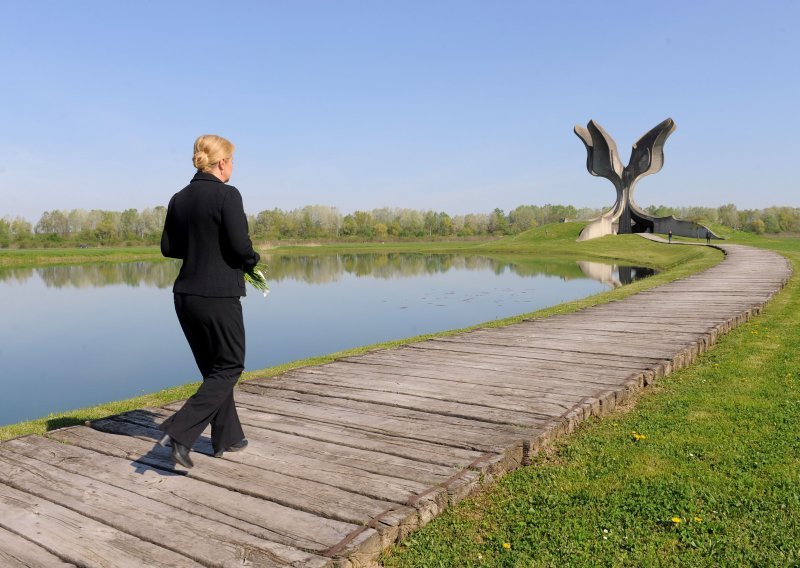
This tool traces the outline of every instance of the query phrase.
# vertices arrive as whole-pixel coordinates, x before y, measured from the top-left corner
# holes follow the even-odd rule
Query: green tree
[[[341,234],[345,236],[354,236],[357,232],[357,227],[355,217],[349,214],[343,218],[341,230]]]
[[[127,209],[121,213],[117,233],[121,239],[131,239],[137,237],[137,223],[139,215],[137,209]]]
[[[372,238],[373,234],[373,221],[372,216],[369,212],[363,211],[356,211],[353,215],[357,235],[368,238]]]
[[[505,235],[510,233],[510,228],[508,220],[502,209],[497,208],[490,214],[489,219],[488,230],[491,234],[498,235]]]
[[[759,219],[754,219],[750,224],[751,231],[759,235],[765,233],[765,224],[763,220]]]
[[[719,222],[724,225],[735,229],[740,226],[739,213],[735,204],[731,203],[718,207],[717,214]]]
[[[373,227],[373,231],[375,238],[381,240],[385,240],[388,234],[388,227],[383,223],[376,223]]]
[[[0,218],[0,248],[6,248],[10,245],[11,239],[11,224],[8,220],[4,218]]]
[[[536,226],[535,213],[534,207],[530,205],[520,205],[509,213],[510,228],[513,233],[520,233]]]

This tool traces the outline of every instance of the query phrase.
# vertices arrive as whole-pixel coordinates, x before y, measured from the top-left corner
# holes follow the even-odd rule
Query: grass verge
[[[728,235],[736,242],[778,250],[791,260],[796,275],[759,316],[725,336],[695,364],[664,379],[614,414],[587,422],[573,434],[535,458],[533,465],[509,474],[489,490],[450,509],[383,557],[385,567],[495,566],[500,567],[569,566],[800,566],[800,335],[800,239]]]
[[[156,261],[165,260],[157,246],[150,247],[118,247],[81,249],[77,248],[61,249],[36,249],[4,250],[0,251],[0,268],[24,268],[57,265],[71,265],[88,263],[107,262]]]
[[[574,243],[574,239],[581,228],[574,226],[564,231],[569,224],[553,226],[563,232],[535,230],[526,239],[512,238],[504,247],[501,241],[488,243],[492,247],[484,247],[479,251],[494,258],[504,258],[519,264],[536,267],[541,260],[540,253],[545,252],[552,254],[565,250],[577,258],[607,260],[612,259],[627,260],[662,269],[661,273],[627,286],[545,309],[467,328],[391,341],[302,360],[270,368],[245,373],[241,380],[278,375],[290,369],[327,363],[342,357],[357,355],[372,350],[389,348],[437,336],[445,336],[480,327],[497,327],[509,325],[527,318],[540,318],[559,313],[567,313],[592,305],[620,299],[635,293],[684,276],[711,266],[723,258],[720,252],[704,247],[668,247],[650,242],[632,235],[586,243]],[[41,434],[54,429],[78,424],[146,406],[159,406],[187,398],[195,391],[199,383],[190,383],[143,396],[50,415],[38,419],[0,427],[0,441],[28,434]],[[416,243],[413,250],[434,253],[443,251],[437,247],[436,251],[425,248],[423,244]],[[537,245],[547,240],[553,240],[546,248]],[[347,250],[342,247],[328,247],[339,252]],[[304,246],[304,253],[309,254],[309,248]],[[387,252],[377,248],[371,252]]]

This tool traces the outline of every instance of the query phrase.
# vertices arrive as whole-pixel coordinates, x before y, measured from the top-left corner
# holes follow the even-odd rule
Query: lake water
[[[583,262],[532,259],[521,255],[515,263],[477,256],[388,254],[376,255],[267,256],[271,293],[266,299],[250,288],[243,304],[247,341],[246,369],[253,370],[352,347],[467,326],[532,311],[590,295],[653,273],[649,270]],[[201,379],[174,313],[171,289],[180,263],[167,261],[0,270],[0,391],[0,426],[49,414],[139,395]]]

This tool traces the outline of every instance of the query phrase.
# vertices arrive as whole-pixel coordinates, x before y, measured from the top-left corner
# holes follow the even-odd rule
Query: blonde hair
[[[232,157],[235,147],[231,142],[224,138],[216,135],[201,135],[195,141],[194,146],[193,165],[200,171],[209,172],[213,166],[223,159],[229,159]]]

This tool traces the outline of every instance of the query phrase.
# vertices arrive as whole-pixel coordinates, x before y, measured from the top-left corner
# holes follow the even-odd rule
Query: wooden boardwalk
[[[363,566],[374,563],[379,552],[492,479],[523,464],[531,453],[592,415],[603,414],[650,382],[692,362],[724,333],[757,313],[791,275],[787,260],[773,252],[726,245],[727,260],[704,272],[612,303],[498,329],[485,329],[375,352],[240,385],[236,397],[250,445],[246,451],[213,459],[206,435],[194,448],[195,467],[190,472],[172,466],[168,450],[156,446],[157,425],[180,404],[136,411],[38,436],[28,436],[0,443],[0,566],[19,566]]]

